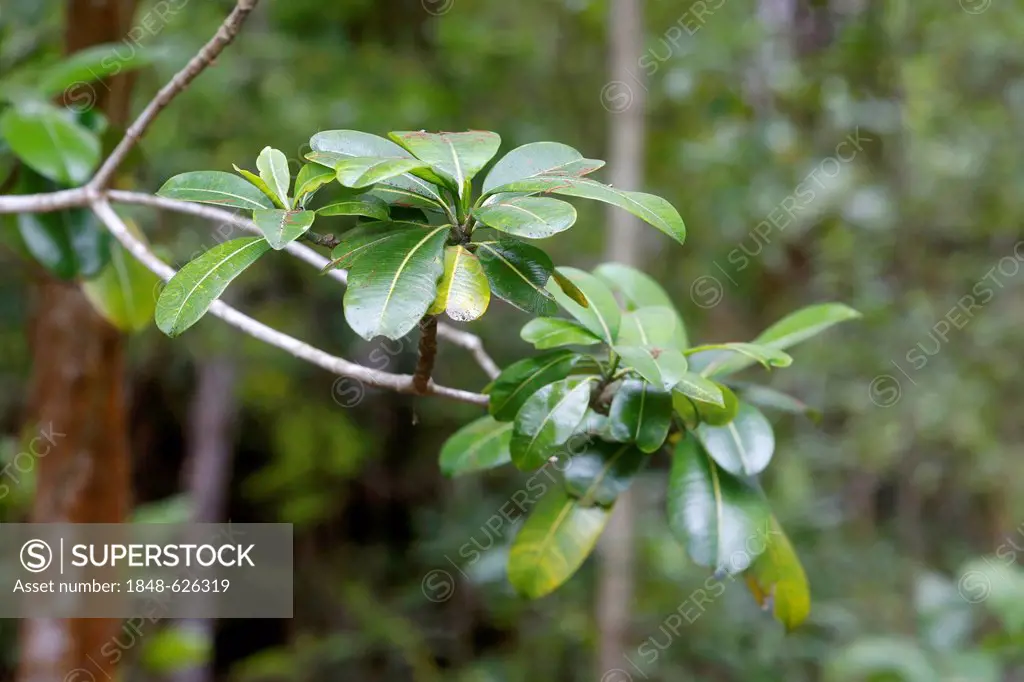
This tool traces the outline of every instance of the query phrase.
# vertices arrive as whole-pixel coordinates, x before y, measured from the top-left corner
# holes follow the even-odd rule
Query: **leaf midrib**
[[[439,232],[443,230],[448,229],[448,225],[442,225],[431,231],[426,235],[406,253],[405,257],[400,264],[393,277],[387,294],[383,303],[378,317],[377,324],[378,329],[382,327],[387,309],[398,282],[409,261],[419,249]]]
[[[252,246],[260,244],[265,239],[257,238],[252,242],[242,245],[236,250],[226,256],[213,266],[206,271],[196,282],[192,288],[183,299],[173,319],[172,330],[176,328],[182,313],[192,297],[201,284],[218,270],[227,261],[243,252],[246,249]]]

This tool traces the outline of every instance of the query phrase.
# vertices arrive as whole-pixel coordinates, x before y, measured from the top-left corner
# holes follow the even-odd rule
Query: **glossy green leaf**
[[[390,140],[374,135],[358,131],[342,130],[330,130],[315,134],[310,140],[310,148],[316,152],[326,152],[351,157],[414,158],[407,151]],[[398,203],[409,206],[439,208],[446,203],[438,187],[410,173],[406,173],[386,180],[374,188],[373,192],[390,203]],[[333,162],[325,165],[333,166]]]
[[[699,409],[701,404],[708,404],[717,406],[721,408],[728,408],[721,385],[697,374],[692,372],[686,372],[673,387],[675,391],[697,402]]]
[[[525,312],[540,315],[553,315],[557,310],[554,300],[545,287],[553,272],[553,265],[546,253],[528,244],[510,238],[495,242],[478,242],[476,252],[490,284],[491,291],[500,298]]]
[[[648,381],[667,390],[671,389],[688,376],[686,357],[679,350],[653,347],[631,346],[621,346],[615,345],[614,350],[620,357],[623,365],[635,371]]]
[[[534,345],[539,350],[568,345],[580,345],[587,346],[600,343],[601,339],[596,336],[579,323],[568,319],[540,317],[530,321],[521,330],[520,335],[523,340]]]
[[[280,201],[280,200],[273,191],[260,176],[238,166],[233,164],[234,170],[245,178],[249,182],[254,185],[278,207],[283,209],[286,208]]]
[[[35,214],[23,213],[16,216],[19,234],[29,254],[55,276],[64,280],[72,280],[80,277],[87,279],[98,275],[109,260],[111,241],[109,234],[99,224],[93,213],[85,209],[70,209],[62,211]]]
[[[253,212],[253,220],[273,249],[280,250],[307,232],[313,224],[316,215],[314,211],[271,209],[260,209]]]
[[[421,131],[397,131],[389,133],[389,137],[419,159],[426,162],[442,177],[451,181],[459,190],[460,196],[465,193],[470,181],[494,156],[500,146],[500,138],[496,133],[481,131],[428,133]]]
[[[400,222],[371,222],[358,225],[342,234],[338,239],[339,243],[331,252],[332,260],[324,269],[325,271],[337,267],[349,268],[362,255],[370,252],[377,246],[393,238],[410,233],[414,230],[423,229],[422,225],[416,223]]]
[[[694,400],[693,404],[702,422],[714,426],[724,426],[733,420],[738,412],[740,403],[733,391],[724,385],[714,382],[714,386],[720,391],[723,404],[719,405],[709,401]]]
[[[581,306],[585,307],[589,307],[589,302],[581,289],[567,277],[556,270],[552,274],[552,278],[562,291],[568,298]]]
[[[577,367],[582,357],[577,353],[565,349],[541,354],[535,357],[522,359],[506,367],[490,386],[484,392],[490,396],[488,409],[491,415],[499,421],[512,421],[526,400],[543,386],[564,379]]]
[[[586,507],[597,505],[604,507],[611,507],[619,496],[628,489],[635,476],[650,459],[632,443],[613,443],[594,438],[587,442],[585,449],[574,454],[564,474],[564,484],[569,495],[577,499],[580,505]]]
[[[155,317],[158,328],[169,336],[177,336],[197,322],[236,277],[271,248],[265,239],[258,237],[246,237],[228,241],[213,247],[197,258],[185,265],[164,287],[157,302]]]
[[[485,225],[509,234],[525,238],[539,239],[549,237],[568,229],[575,223],[577,215],[576,209],[566,202],[550,198],[522,197],[511,197],[496,201],[473,211],[473,215]]]
[[[721,427],[703,423],[696,430],[697,437],[707,451],[723,469],[735,475],[753,476],[763,471],[770,461],[774,452],[775,444],[774,434],[771,425],[759,410],[751,405],[741,404],[733,420]]]
[[[539,598],[552,592],[572,576],[592,551],[610,516],[610,511],[600,506],[583,507],[562,490],[553,489],[541,499],[517,535],[510,550],[507,570],[509,581],[519,594],[529,598]]]
[[[291,203],[288,194],[291,182],[290,170],[287,159],[281,151],[268,146],[263,149],[257,159],[257,167],[260,177],[278,199],[282,207],[290,207]]]
[[[803,341],[843,321],[859,318],[861,314],[844,304],[828,303],[809,306],[790,314],[771,326],[755,338],[752,343],[778,350],[783,350]],[[733,353],[712,350],[694,354],[691,358],[692,363],[696,369],[707,376],[724,376],[736,372],[754,364],[755,360],[744,356],[738,357]]]
[[[529,179],[516,181],[494,188],[492,192],[536,192],[551,193],[590,199],[616,206],[625,210],[645,221],[680,243],[684,243],[686,231],[684,223],[677,210],[667,201],[654,195],[638,192],[627,191],[611,187],[587,178],[564,176],[540,176]]]
[[[13,153],[30,168],[46,178],[65,186],[81,185],[88,181],[100,161],[101,145],[99,137],[75,120],[68,111],[63,111],[49,104],[36,103],[22,108],[10,107],[0,117],[0,137],[4,138]]]
[[[614,291],[622,296],[628,310],[636,310],[653,307],[671,309],[676,317],[673,347],[682,350],[689,346],[685,324],[667,293],[656,280],[638,269],[618,263],[604,263],[594,269],[594,275],[603,281]]]
[[[667,438],[671,422],[673,409],[671,393],[646,381],[633,379],[625,379],[614,395],[609,411],[608,434],[614,441],[635,443],[637,448],[645,453],[651,453],[659,449]]]
[[[125,56],[125,45],[119,42],[96,45],[79,50],[43,70],[36,78],[36,89],[41,96],[49,98],[63,93],[69,103],[77,108],[79,104],[92,103],[94,95],[88,84],[110,76],[124,73],[148,64],[151,60],[151,55],[142,47],[136,44],[129,54]]]
[[[487,308],[490,300],[490,290],[487,279],[477,257],[462,245],[452,245],[445,248],[445,265],[444,274],[438,286],[437,295],[427,314],[437,315],[445,311],[451,319],[459,321],[469,321],[477,319],[483,315]]]
[[[364,216],[387,222],[389,215],[388,206],[381,198],[367,194],[363,194],[353,198],[332,203],[316,210],[316,215],[327,216]]]
[[[403,175],[411,171],[426,167],[423,162],[413,159],[382,159],[375,157],[355,157],[343,159],[335,165],[338,181],[346,187],[359,188],[368,187],[379,182]]]
[[[589,273],[575,268],[561,267],[557,271],[569,280],[582,292],[588,303],[587,307],[582,306],[565,294],[560,286],[555,282],[548,282],[547,289],[562,307],[597,336],[609,344],[613,344],[618,334],[621,318],[621,311],[611,291],[605,284]]]
[[[153,293],[160,279],[119,245],[112,245],[108,262],[97,276],[82,283],[83,291],[95,310],[117,328],[126,332],[136,332],[147,328],[153,319],[156,303]]]
[[[538,176],[581,176],[594,171],[604,166],[604,161],[584,158],[578,151],[564,144],[553,142],[537,142],[527,144],[512,150],[495,164],[486,177],[483,184],[483,193],[490,194],[494,188],[516,181],[524,180]]]
[[[305,200],[306,196],[315,192],[323,186],[331,182],[336,178],[336,174],[333,169],[316,163],[307,163],[302,166],[297,174],[295,182],[295,197],[297,203]]]
[[[674,309],[662,306],[652,306],[629,311],[622,315],[620,327],[616,343],[628,346],[644,346],[665,347],[678,350],[676,346],[678,316]]]
[[[450,477],[497,467],[511,461],[509,446],[513,425],[508,422],[498,422],[488,415],[474,421],[459,430],[447,440],[442,448],[440,456],[440,467],[443,474]]]
[[[685,436],[677,445],[673,454],[667,497],[668,524],[675,536],[686,546],[688,554],[696,564],[712,568],[719,575],[731,575],[746,571],[765,549],[770,536],[770,510],[758,491],[718,466],[691,436]]]
[[[805,571],[788,538],[782,530],[774,516],[771,516],[765,551],[755,560],[745,575],[747,584],[758,603],[767,610],[771,610],[775,618],[789,630],[793,630],[806,619],[810,611],[810,590]]]
[[[585,415],[594,383],[594,378],[570,377],[544,386],[531,395],[516,414],[510,448],[513,462],[520,470],[530,470],[540,467],[552,454],[556,448],[568,440]]]
[[[195,171],[177,175],[169,179],[158,191],[158,195],[173,199],[212,204],[220,206],[240,208],[253,210],[274,208],[274,203],[260,189],[243,179],[229,173],[217,171]]]
[[[692,353],[711,351],[720,351],[731,354],[736,353],[760,363],[767,369],[787,367],[792,364],[792,357],[783,351],[764,345],[752,343],[733,343],[712,344],[700,346],[691,350]],[[717,364],[713,363],[704,369],[703,374],[708,375],[713,374]]]
[[[344,299],[344,310],[346,319],[353,330],[367,340],[380,336],[395,339],[401,338],[415,327],[436,297],[438,281],[444,273],[444,248],[448,235],[448,226],[417,228],[375,244],[370,256],[356,259],[350,270],[348,286]]]

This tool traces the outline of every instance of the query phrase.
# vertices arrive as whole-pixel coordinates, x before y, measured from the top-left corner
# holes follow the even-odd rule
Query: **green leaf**
[[[315,212],[302,210],[260,209],[253,211],[253,220],[273,249],[280,250],[307,232],[312,225],[316,216]]]
[[[576,222],[577,212],[572,205],[558,199],[527,197],[513,197],[500,200],[473,211],[473,215],[484,224],[500,231],[520,237],[537,239],[549,237],[570,228]]]
[[[465,193],[470,181],[493,157],[500,146],[500,137],[495,133],[483,131],[429,133],[421,131],[398,131],[389,133],[389,137],[422,161],[426,162],[442,177],[451,181],[458,190],[460,197]]]
[[[593,275],[575,268],[561,267],[557,271],[572,282],[583,294],[589,305],[584,308],[565,294],[557,283],[549,282],[547,289],[562,307],[597,336],[610,345],[614,343],[619,331],[621,312],[610,289]]]
[[[704,423],[697,427],[696,434],[702,445],[721,467],[732,474],[752,476],[762,472],[770,461],[774,452],[775,442],[772,426],[759,410],[751,405],[741,404],[733,420],[723,426],[715,426]]]
[[[520,360],[506,367],[485,391],[490,397],[488,409],[491,415],[499,421],[512,421],[519,410],[529,397],[543,386],[565,378],[575,369],[583,357],[577,353],[566,350],[559,350]]]
[[[542,466],[557,447],[564,444],[573,434],[586,413],[595,377],[584,378],[570,377],[542,387],[528,398],[516,415],[510,448],[513,462],[520,470],[531,470]]]
[[[666,349],[654,347],[628,346],[616,346],[612,348],[620,357],[625,366],[635,371],[650,382],[667,390],[674,387],[688,375],[686,358],[681,352],[674,349]]]
[[[440,456],[440,467],[443,474],[450,477],[497,467],[511,461],[509,446],[513,425],[507,422],[499,422],[487,415],[472,422],[458,431],[447,440],[442,448]]]
[[[436,297],[438,281],[444,273],[444,247],[448,236],[449,226],[445,225],[432,228],[417,228],[375,244],[369,252],[371,256],[358,258],[351,267],[348,286],[344,298],[344,310],[346,319],[353,330],[367,340],[381,335],[394,340],[400,338],[416,326]]]
[[[349,157],[413,158],[405,149],[387,139],[374,135],[358,131],[342,130],[330,130],[315,134],[310,140],[310,148],[316,152],[326,152]],[[438,187],[423,179],[408,173],[383,181],[372,192],[390,203],[401,203],[405,201],[404,205],[422,208],[427,207],[437,209],[447,205]],[[333,167],[333,162],[324,164]],[[395,201],[399,197],[403,201]]]
[[[733,575],[748,569],[757,556],[764,552],[769,538],[771,512],[758,491],[718,466],[691,436],[685,436],[676,446],[673,456],[667,499],[668,524],[675,536],[686,546],[688,554],[696,564],[712,568],[718,575]]]
[[[273,191],[267,185],[261,177],[248,170],[239,167],[233,163],[234,170],[255,186],[277,206],[282,209],[286,208],[280,201]]]
[[[734,393],[727,387],[714,381],[715,386],[721,394],[723,404],[719,405],[708,401],[695,400],[693,404],[703,422],[713,426],[724,426],[734,419],[738,411],[740,403]]]
[[[537,142],[524,145],[512,150],[495,164],[486,177],[483,184],[483,192],[490,195],[493,189],[502,185],[543,175],[548,176],[581,176],[594,171],[604,166],[604,161],[584,158],[578,151],[564,144],[552,142]]]
[[[774,516],[771,516],[765,550],[754,562],[745,575],[748,587],[759,604],[766,609],[771,609],[774,616],[789,631],[800,625],[810,613],[810,590],[805,572],[788,538],[782,530]]]
[[[153,293],[160,279],[119,245],[112,245],[110,253],[110,259],[98,276],[82,283],[83,292],[97,311],[114,326],[125,332],[138,332],[148,327],[153,317],[156,304]]]
[[[698,410],[704,403],[728,409],[728,405],[721,385],[695,373],[687,372],[679,379],[673,390],[697,402]]]
[[[371,222],[358,225],[342,234],[338,239],[339,243],[331,252],[332,261],[325,267],[324,271],[337,267],[347,268],[352,266],[359,257],[366,253],[370,252],[377,246],[393,238],[410,233],[415,230],[422,230],[424,226],[418,223],[398,222]]]
[[[195,171],[177,175],[169,179],[156,194],[172,199],[254,210],[259,209],[274,209],[274,203],[258,188],[243,179],[229,173],[217,171]]]
[[[288,192],[291,182],[290,170],[287,159],[281,151],[267,146],[262,150],[257,159],[257,167],[260,177],[266,186],[270,188],[279,201],[279,205],[286,208],[291,206]]]
[[[660,197],[646,193],[626,191],[611,187],[587,178],[563,176],[540,176],[529,179],[516,181],[491,189],[494,193],[517,192],[544,192],[597,200],[624,209],[660,230],[680,243],[684,242],[686,233],[684,224],[679,214],[671,204]]]
[[[65,186],[77,186],[87,182],[100,161],[101,147],[99,137],[73,119],[70,114],[47,104],[36,103],[22,108],[10,107],[0,117],[0,134],[6,141],[12,152],[30,168],[46,178]]]
[[[296,203],[300,202],[323,186],[331,182],[336,178],[336,174],[332,168],[327,167],[314,163],[305,163],[297,174],[295,182],[295,197]]]
[[[692,349],[688,352],[693,353],[712,351],[723,351],[729,353],[737,353],[762,364],[767,369],[787,367],[792,364],[792,357],[786,353],[769,346],[752,343],[742,343],[733,342],[729,343],[703,345]],[[713,373],[715,366],[713,362],[702,372],[706,375]]]
[[[619,263],[604,263],[595,268],[594,275],[606,283],[612,290],[621,295],[625,302],[628,310],[637,310],[650,307],[667,308],[672,310],[676,317],[673,347],[683,350],[689,347],[685,324],[668,295],[658,282],[642,271]]]
[[[599,338],[577,322],[565,319],[541,317],[530,321],[521,330],[520,335],[523,340],[534,345],[537,349],[541,350],[568,345],[591,345],[602,342]]]
[[[861,317],[860,313],[843,304],[835,303],[829,303],[809,306],[788,315],[767,329],[754,339],[752,343],[778,350],[783,350],[803,341],[823,331],[840,322]],[[749,357],[740,357],[719,351],[708,351],[692,355],[691,362],[705,376],[724,376],[742,370],[756,361]]]
[[[733,383],[734,388],[739,391],[745,401],[762,408],[775,409],[785,412],[803,415],[814,421],[820,420],[821,413],[798,399],[780,391],[761,385],[742,383]]]
[[[426,167],[426,163],[413,159],[383,159],[375,157],[354,157],[341,159],[334,165],[338,180],[343,186],[355,188],[364,188],[385,180],[404,175],[410,171]],[[308,159],[313,155],[307,155]]]
[[[93,213],[85,209],[69,209],[55,212],[34,214],[23,213],[16,216],[19,233],[27,250],[37,261],[58,278],[65,280],[72,280],[80,277],[88,279],[99,274],[108,261],[111,242],[110,234],[102,229]]]
[[[510,550],[507,570],[509,581],[519,594],[534,599],[547,595],[556,589],[573,575],[593,549],[610,516],[610,511],[600,506],[583,507],[561,490],[554,489],[542,498],[517,535]]]
[[[553,265],[546,253],[526,243],[508,238],[497,242],[481,242],[477,244],[477,255],[490,284],[490,288],[495,295],[525,312],[540,315],[551,315],[558,311],[554,301],[545,288],[553,270]]]
[[[552,278],[566,296],[571,300],[584,307],[588,307],[589,303],[583,291],[567,277],[556,270],[552,274]]]
[[[125,47],[123,43],[109,43],[89,47],[75,52],[55,64],[48,67],[36,76],[37,81],[36,88],[39,94],[46,99],[60,94],[66,90],[71,104],[77,104],[75,94],[80,91],[76,88],[109,76],[126,72],[151,63],[150,55],[136,44],[127,56],[121,55]],[[81,95],[89,94],[82,91]]]
[[[628,489],[635,476],[647,462],[649,458],[631,443],[614,443],[592,438],[583,451],[573,454],[570,465],[566,470],[564,476],[565,487],[569,495],[577,499],[580,506],[587,507],[598,505],[604,507],[611,507],[619,496]]]
[[[270,250],[270,245],[265,239],[258,237],[246,237],[228,241],[213,247],[197,258],[185,265],[164,287],[157,302],[155,317],[158,328],[170,337],[177,336],[197,322],[232,281],[256,260]]]
[[[490,288],[478,258],[461,245],[452,245],[445,248],[445,265],[444,274],[438,287],[437,295],[427,314],[436,315],[446,311],[451,319],[459,321],[472,321],[482,316],[487,309],[490,299]]]
[[[620,442],[633,442],[643,453],[652,453],[661,447],[668,435],[673,411],[671,393],[642,380],[625,379],[613,397],[609,412],[608,433],[613,440]]]
[[[650,306],[623,313],[616,343],[628,346],[650,346],[677,349],[676,345],[678,316],[674,309],[662,306]]]
[[[387,222],[389,216],[388,205],[381,198],[368,194],[363,194],[356,197],[336,202],[315,210],[317,215],[326,216],[364,216]]]

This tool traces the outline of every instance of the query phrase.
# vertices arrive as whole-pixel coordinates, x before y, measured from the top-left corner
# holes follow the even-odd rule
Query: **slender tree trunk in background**
[[[189,456],[186,466],[184,485],[193,506],[192,521],[198,523],[215,523],[224,521],[231,475],[234,437],[233,431],[238,409],[235,393],[237,368],[233,361],[223,356],[203,361],[198,370],[198,382],[189,415]],[[189,631],[209,645],[208,650],[213,651],[214,621],[206,619],[183,620],[178,626]],[[212,659],[204,664],[179,670],[172,677],[177,682],[206,682],[213,679]]]
[[[32,522],[123,522],[130,504],[129,458],[125,404],[123,336],[94,311],[77,284],[60,282],[42,274],[34,288],[35,307],[29,333],[34,365],[30,382],[29,423],[58,434],[46,456],[37,459],[36,495],[31,513]],[[113,672],[98,651],[115,634],[120,622],[115,619],[36,619],[23,622],[18,678],[23,682],[55,682],[80,669],[75,680],[110,677]],[[135,0],[68,0],[67,9],[66,52],[71,53],[95,44],[120,41],[129,30]],[[97,86],[98,104],[114,125],[124,125],[127,117],[129,82],[120,77],[109,80],[109,90]]]
[[[637,80],[642,77],[636,68],[643,49],[643,0],[611,0],[609,21],[610,57],[610,79],[628,84],[633,95],[626,110],[610,113],[608,162],[611,185],[628,190],[641,190],[644,153],[646,90]],[[627,642],[634,588],[635,530],[636,506],[631,491],[619,496],[598,548],[599,569],[596,610],[599,635],[598,678],[610,669],[622,668]],[[606,260],[615,260],[628,265],[639,265],[643,253],[639,219],[619,209],[610,209],[607,214]]]

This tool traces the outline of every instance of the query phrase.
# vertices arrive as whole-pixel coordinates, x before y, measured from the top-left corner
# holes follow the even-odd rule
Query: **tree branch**
[[[58,211],[78,207],[90,207],[118,240],[141,262],[166,281],[175,274],[174,269],[161,261],[130,233],[107,201],[149,206],[191,215],[235,226],[250,232],[261,234],[253,222],[237,214],[216,208],[139,193],[105,189],[116,170],[162,110],[200,74],[235,37],[258,0],[238,0],[234,9],[222,24],[215,35],[158,93],[129,128],[125,135],[91,180],[82,187],[41,194],[0,196],[0,213],[34,213]],[[333,356],[261,324],[217,300],[209,309],[213,314],[253,336],[340,375],[349,376],[367,384],[406,393],[424,393],[444,396],[477,404],[486,404],[487,396],[436,385],[428,381],[426,388],[413,386],[412,376],[379,372]],[[440,323],[435,330],[436,335],[468,350],[491,379],[501,371],[486,352],[480,339],[474,335]],[[284,250],[320,270],[330,261],[302,244],[291,243]],[[346,285],[347,272],[335,268],[326,275]],[[326,246],[326,237],[316,241]]]
[[[428,315],[419,323],[421,334],[418,349],[418,360],[413,377],[413,384],[418,392],[425,393],[430,383],[437,352],[437,333],[438,321],[436,316]]]
[[[412,375],[401,375],[377,371],[332,355],[263,324],[219,300],[210,305],[210,313],[257,339],[280,349],[340,376],[348,376],[370,386],[389,389],[401,393],[437,395],[479,405],[487,405],[487,396],[457,389],[437,385],[432,382],[423,390],[416,388]],[[102,199],[92,204],[92,209],[114,237],[136,258],[166,282],[177,272],[151,253],[145,244],[134,236],[106,200]]]
[[[183,68],[162,88],[128,129],[122,139],[101,166],[87,186],[97,189],[103,189],[108,185],[114,173],[162,110],[203,71],[212,64],[215,59],[236,36],[247,17],[257,4],[258,0],[238,0],[235,7],[219,28],[217,32]]]

